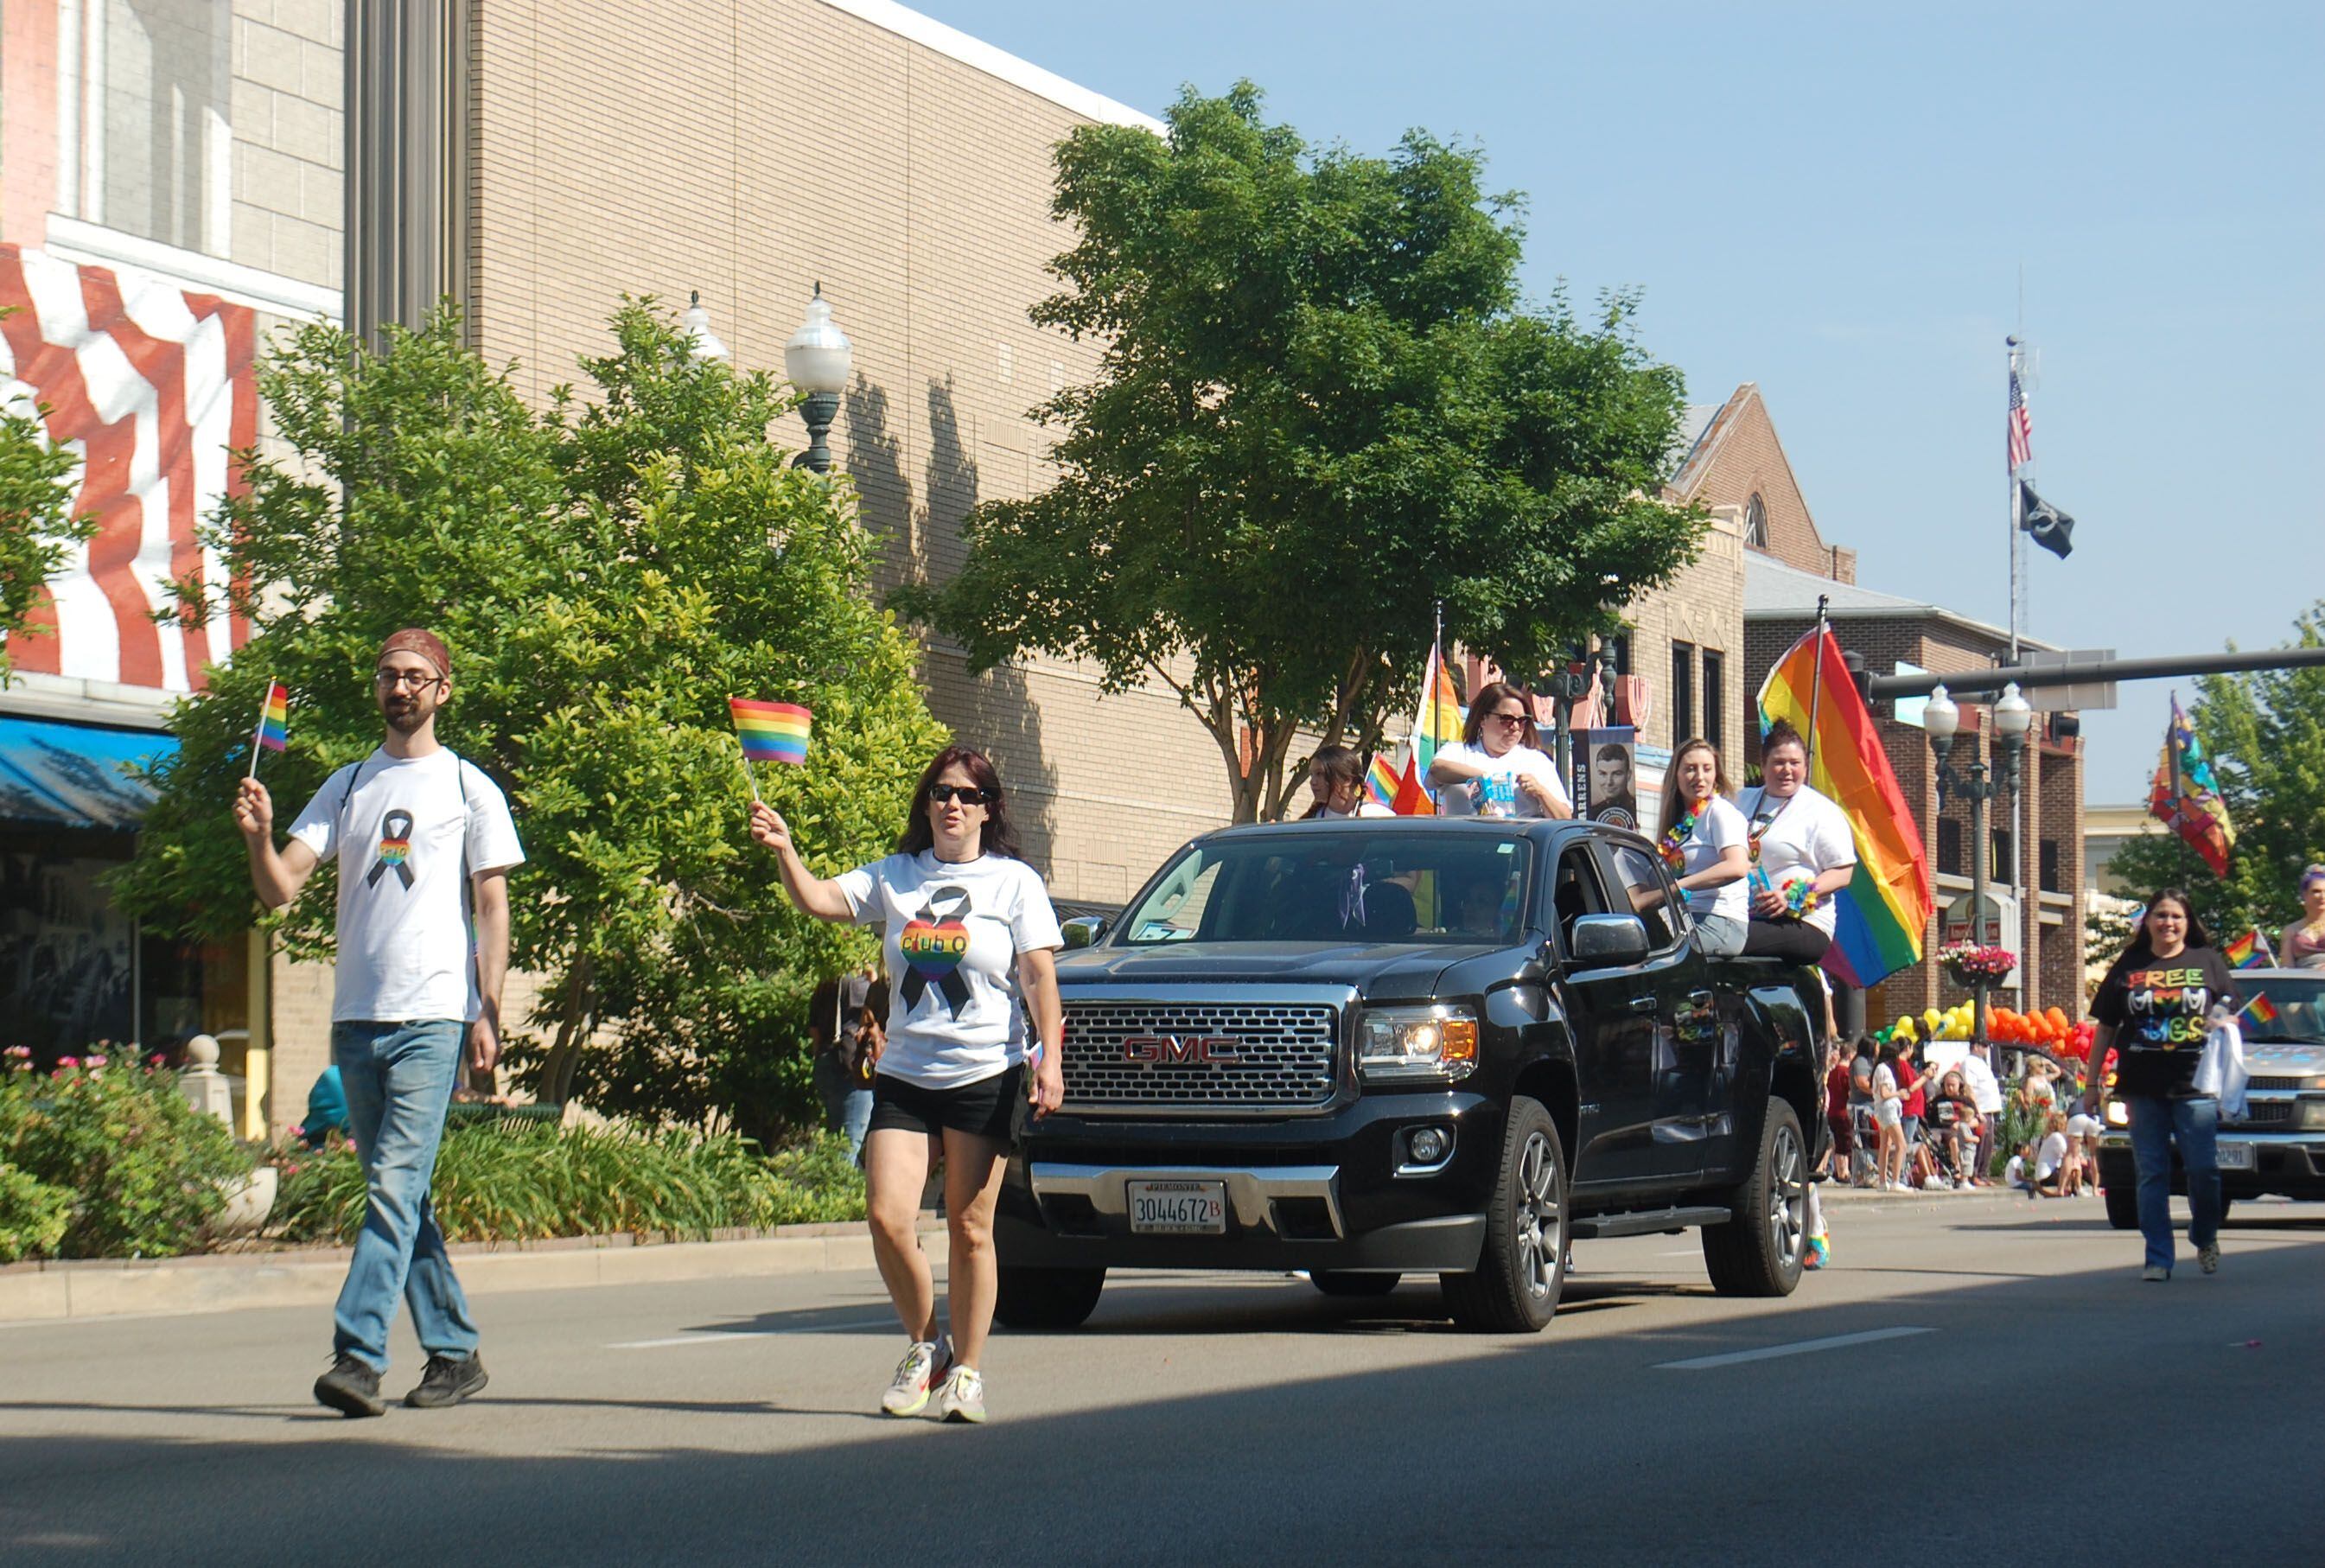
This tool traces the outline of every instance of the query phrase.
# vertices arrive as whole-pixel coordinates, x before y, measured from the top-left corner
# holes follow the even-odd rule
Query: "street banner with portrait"
[[[1640,831],[1641,828],[1636,784],[1636,727],[1620,726],[1579,729],[1573,733],[1570,791],[1577,818]]]

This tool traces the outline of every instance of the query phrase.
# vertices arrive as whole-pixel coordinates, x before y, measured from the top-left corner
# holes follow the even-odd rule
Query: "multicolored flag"
[[[801,765],[805,761],[812,719],[811,710],[801,706],[730,697],[730,710],[746,761]]]
[[[1393,810],[1399,788],[1399,775],[1385,756],[1376,753],[1371,759],[1365,781],[1365,788],[1369,798],[1376,804]]]
[[[1789,720],[1810,742],[1812,760],[1810,784],[1838,803],[1850,823],[1858,858],[1851,883],[1835,896],[1835,939],[1821,962],[1834,976],[1850,986],[1866,988],[1920,959],[1935,900],[1920,828],[1893,772],[1870,710],[1849,677],[1840,648],[1828,628],[1820,627],[1803,636],[1772,669],[1757,698],[1764,729],[1780,718]]]
[[[2031,461],[2031,417],[2020,374],[2015,363],[2009,373],[2008,414],[2008,468],[2015,472]]]
[[[2256,993],[2241,1010],[2243,1016],[2250,1019],[2254,1024],[2265,1025],[2274,1023],[2279,1016],[2278,1010],[2269,1000],[2265,994]]]
[[[2174,695],[2157,769],[2152,782],[2149,811],[2198,853],[2216,877],[2225,877],[2236,836],[2207,756]]]
[[[1424,776],[1439,747],[1460,740],[1467,717],[1439,647],[1431,645],[1409,742],[1419,773]]]
[[[289,696],[287,689],[280,683],[272,683],[256,731],[255,739],[258,746],[275,753],[287,750],[287,717]]]
[[[2263,934],[2256,928],[2226,945],[2221,951],[2224,957],[2232,966],[2238,969],[2265,966],[2274,962],[2274,956]]]

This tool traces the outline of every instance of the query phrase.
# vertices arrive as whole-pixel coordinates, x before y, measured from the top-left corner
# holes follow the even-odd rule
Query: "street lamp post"
[[[820,474],[828,472],[832,465],[827,433],[840,407],[840,395],[848,385],[852,366],[852,345],[834,322],[829,304],[821,299],[819,281],[802,324],[788,341],[784,350],[785,373],[792,384],[806,394],[801,410],[811,439],[809,448],[794,459],[794,466],[804,466]]]
[[[1931,692],[1923,710],[1923,723],[1936,763],[1935,778],[1940,812],[1951,793],[1972,802],[1972,923],[1973,940],[1981,942],[1988,881],[1988,804],[1997,798],[2008,801],[2018,788],[2023,754],[2033,710],[2015,683],[2007,686],[1992,708],[2000,777],[1989,779],[1986,762],[1974,760],[1959,772],[1949,763],[1959,727],[1959,710],[1941,683]],[[1974,1044],[1987,1044],[1989,980],[1981,974],[1973,977]]]

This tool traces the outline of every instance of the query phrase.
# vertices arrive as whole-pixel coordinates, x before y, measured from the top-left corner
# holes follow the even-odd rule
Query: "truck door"
[[[1578,1188],[1636,1187],[1681,1183],[1698,1168],[1693,1151],[1656,1139],[1658,1097],[1657,1069],[1659,1023],[1665,1010],[1661,970],[1668,967],[1668,953],[1639,964],[1583,970],[1567,964],[1565,992],[1575,1038],[1581,1104],[1575,1174]],[[1570,951],[1572,923],[1582,915],[1630,913],[1627,900],[1610,895],[1612,872],[1586,840],[1570,846],[1561,857],[1552,888],[1561,955]],[[1659,933],[1650,923],[1651,945]]]
[[[1714,1156],[1713,1142],[1733,1137],[1727,1110],[1721,1024],[1705,961],[1692,939],[1681,900],[1657,857],[1631,843],[1603,842],[1620,895],[1645,921],[1653,951],[1647,964],[1658,999],[1653,1052],[1653,1103],[1650,1138],[1668,1158],[1657,1165],[1671,1174],[1696,1178],[1708,1169],[1724,1168],[1725,1148]]]

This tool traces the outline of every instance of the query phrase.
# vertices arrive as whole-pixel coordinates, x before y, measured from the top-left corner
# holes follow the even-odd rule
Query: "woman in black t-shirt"
[[[2206,1275],[2218,1270],[2221,1194],[2215,1140],[2218,1113],[2218,1099],[2197,1092],[2197,1071],[2211,1026],[2237,1007],[2233,971],[2217,951],[2181,890],[2166,888],[2152,900],[2134,939],[2103,980],[2091,1010],[2098,1025],[2090,1058],[2093,1066],[2084,1108],[2091,1115],[2103,1115],[2105,1062],[2110,1047],[2120,1053],[2114,1094],[2126,1104],[2137,1174],[2137,1209],[2146,1250],[2142,1280],[2163,1283],[2171,1277],[2174,1248],[2169,1207],[2172,1149],[2176,1144],[2185,1174],[2191,1216],[2190,1237]]]

